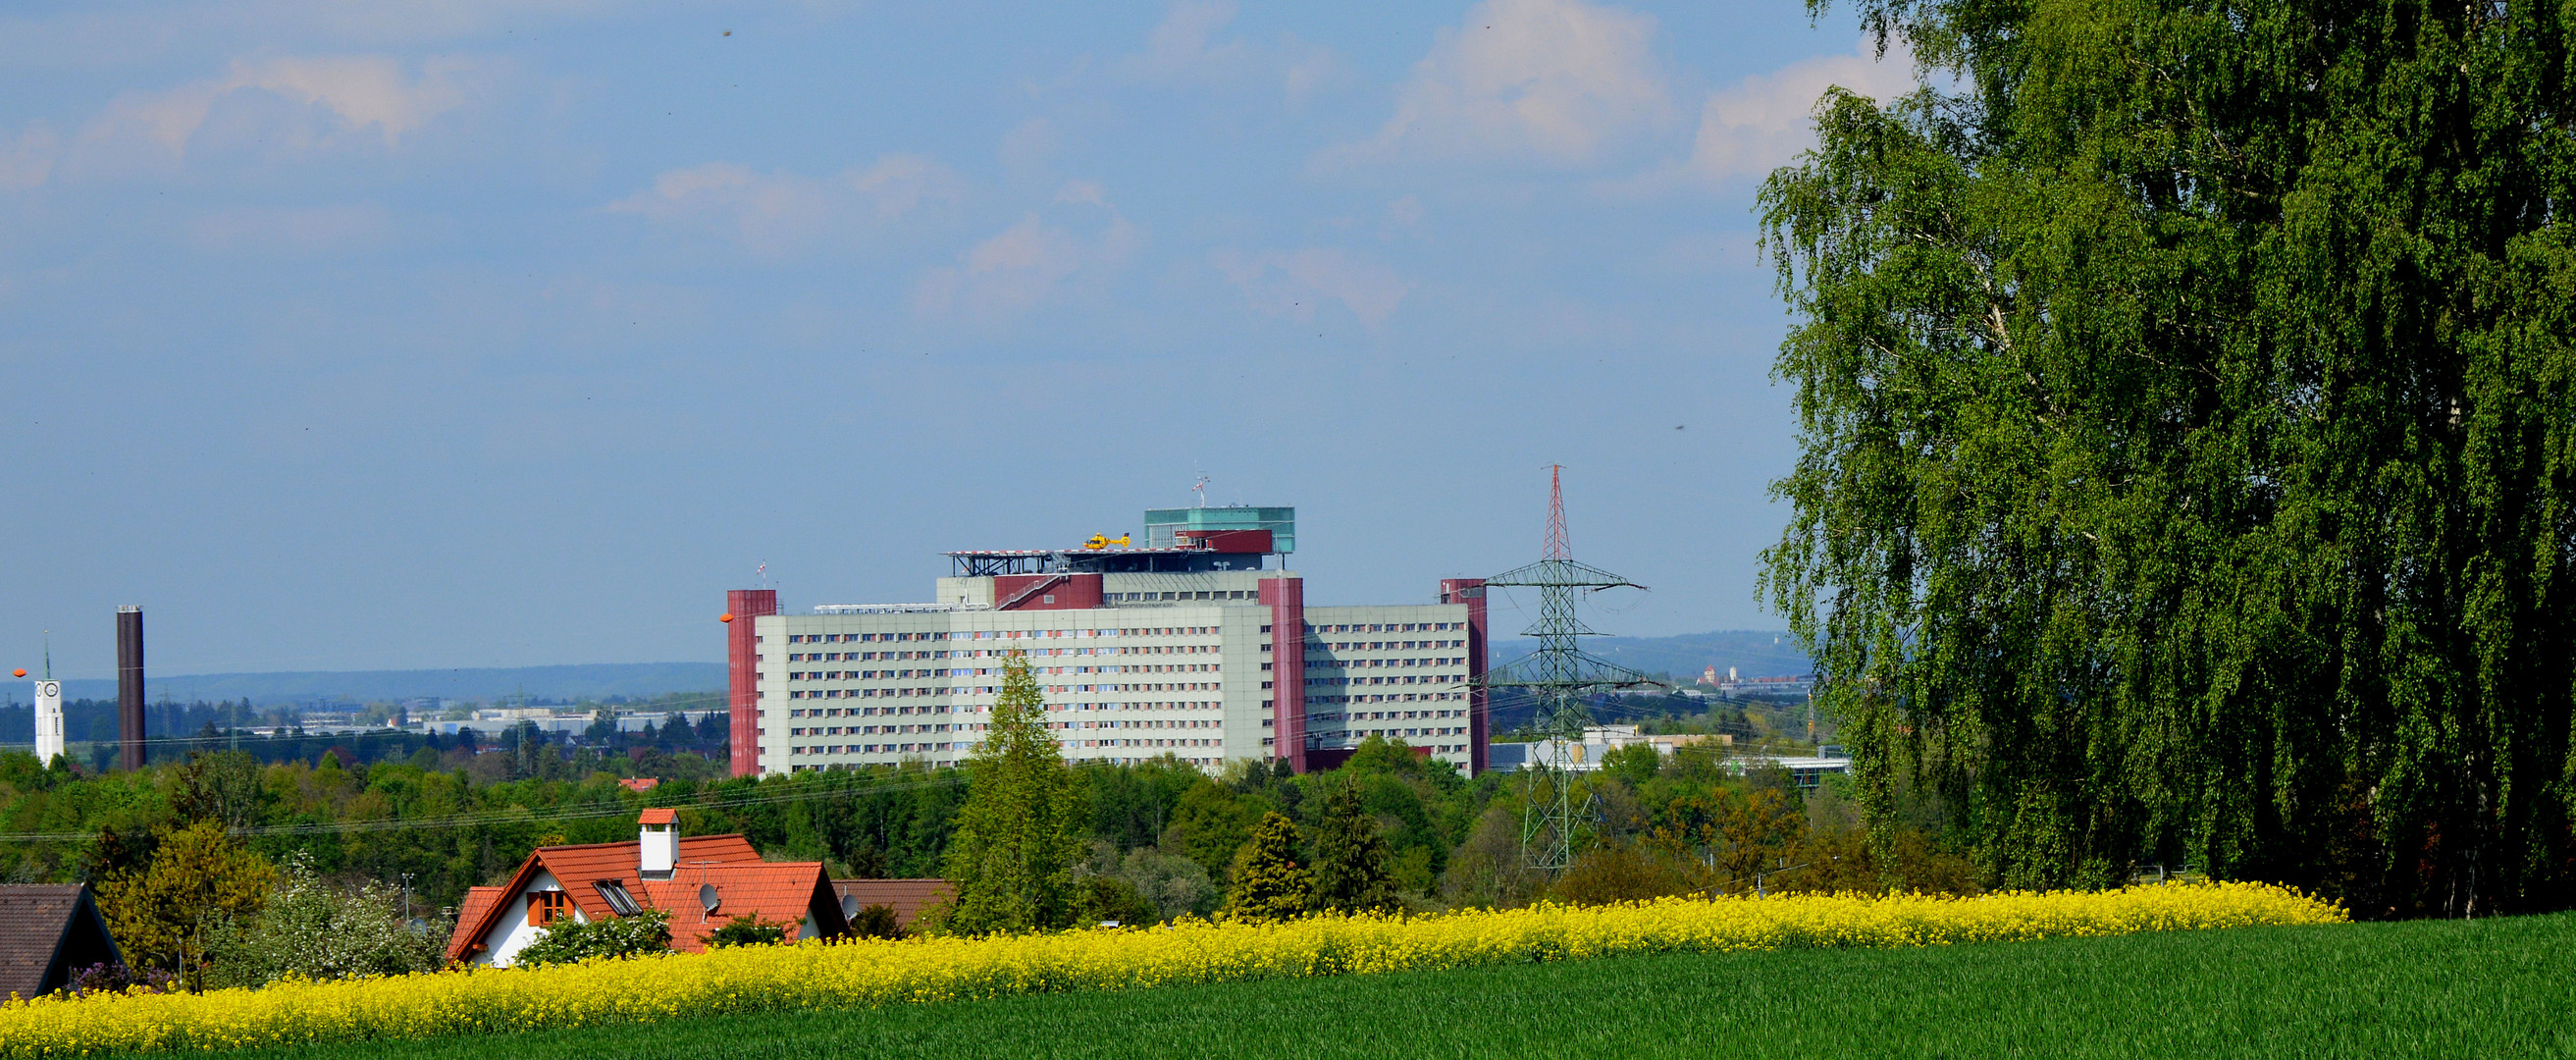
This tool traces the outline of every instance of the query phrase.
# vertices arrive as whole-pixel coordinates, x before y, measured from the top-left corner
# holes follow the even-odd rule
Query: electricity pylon
[[[1586,655],[1578,639],[1596,635],[1577,614],[1577,604],[1585,595],[1614,588],[1645,588],[1620,576],[1580,563],[1570,556],[1561,490],[1561,465],[1551,465],[1551,499],[1543,559],[1486,580],[1484,585],[1534,587],[1541,591],[1538,622],[1524,634],[1537,639],[1536,651],[1487,673],[1486,687],[1527,689],[1536,698],[1544,761],[1532,763],[1544,771],[1526,778],[1522,836],[1523,857],[1531,867],[1553,875],[1569,865],[1586,822],[1595,814],[1588,794],[1579,812],[1573,797],[1573,773],[1583,754],[1583,738],[1592,721],[1586,697],[1596,691],[1661,684],[1643,674]]]

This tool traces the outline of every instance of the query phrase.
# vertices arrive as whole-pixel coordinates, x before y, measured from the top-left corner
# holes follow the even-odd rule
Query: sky
[[[1803,3],[1629,4],[1553,1],[1089,5],[99,0],[16,4],[0,17],[0,644],[0,667],[34,666],[49,629],[57,676],[112,675],[114,608],[143,605],[151,671],[165,674],[720,660],[723,592],[768,576],[786,605],[927,600],[951,549],[1057,547],[1137,529],[1141,510],[1194,502],[1294,505],[1310,603],[1429,603],[1441,577],[1498,573],[1539,555],[1550,464],[1561,464],[1574,553],[1650,588],[1599,599],[1595,628],[1635,636],[1784,625],[1756,597],[1757,561],[1787,517],[1767,492],[1797,453],[1788,393],[1769,374],[1789,318],[1756,239],[1759,181],[1811,143],[1809,111],[1829,84],[1885,99],[1914,85],[1905,56],[1874,57],[1847,7],[1811,19]],[[1536,601],[1503,600],[1496,633],[1517,634]]]

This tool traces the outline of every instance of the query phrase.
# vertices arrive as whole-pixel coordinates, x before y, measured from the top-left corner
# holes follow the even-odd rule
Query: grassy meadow
[[[1899,949],[1820,949],[1650,956],[889,1006],[873,1009],[771,1013],[541,1032],[248,1051],[226,1055],[244,1060],[407,1060],[649,1058],[653,1060],[787,1060],[800,1057],[1274,1057],[1300,1060],[1483,1057],[1751,1058],[1936,1057],[2576,1057],[2576,914],[2472,921],[2247,928]]]

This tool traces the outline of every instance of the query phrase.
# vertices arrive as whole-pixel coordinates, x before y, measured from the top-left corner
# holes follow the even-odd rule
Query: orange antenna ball
[[[734,616],[730,612],[720,615],[719,621],[725,623],[729,623],[734,620]]]
[[[22,668],[19,668],[12,671],[12,676],[22,678],[27,676],[28,671]]]

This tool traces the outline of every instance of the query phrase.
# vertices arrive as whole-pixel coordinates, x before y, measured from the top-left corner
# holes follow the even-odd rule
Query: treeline
[[[212,820],[269,864],[297,860],[324,878],[406,886],[416,909],[430,914],[458,903],[469,886],[499,882],[537,845],[632,840],[636,812],[648,805],[680,807],[689,834],[743,832],[770,858],[827,861],[837,877],[939,876],[970,780],[958,769],[835,770],[767,778],[717,777],[715,763],[693,754],[665,757],[664,764],[694,763],[640,794],[619,783],[642,759],[524,739],[484,750],[422,748],[369,761],[335,745],[306,759],[261,763],[242,751],[200,752],[187,761],[95,776],[39,767],[26,753],[0,754],[0,877],[21,882],[98,880],[149,861],[162,835]],[[1398,888],[1415,908],[1527,903],[1552,885],[1521,867],[1521,777],[1494,773],[1472,780],[1397,743],[1371,742],[1337,772],[1301,775],[1243,762],[1215,778],[1170,759],[1129,766],[1086,764],[1073,769],[1091,871],[1128,873],[1172,912],[1211,912],[1239,852],[1265,814],[1277,812],[1304,827],[1316,822],[1324,784],[1350,783],[1388,848]],[[1650,748],[1629,748],[1581,783],[1608,878],[1581,865],[1557,884],[1571,897],[1637,896],[1656,891],[1751,889],[1756,872],[1801,865],[1764,886],[1904,886],[1961,891],[1983,883],[1926,833],[1899,845],[1893,860],[1870,853],[1851,802],[1835,786],[1804,793],[1778,770],[1746,769],[1714,753],[1658,758]]]
[[[571,763],[584,745],[603,758],[625,755],[633,765],[612,768],[621,776],[713,775],[706,763],[727,759],[729,738],[725,713],[712,713],[693,724],[675,716],[662,726],[647,724],[634,731],[619,731],[608,706],[669,706],[673,711],[703,706],[704,693],[667,696],[625,704],[600,703],[589,728],[569,739],[526,722],[495,721],[482,728],[467,726],[450,735],[371,729],[340,733],[309,733],[289,723],[278,736],[249,731],[245,725],[278,726],[282,721],[274,709],[263,716],[247,700],[234,703],[155,704],[147,707],[146,763],[157,765],[181,762],[200,751],[239,750],[259,762],[311,761],[328,751],[351,763],[412,756],[424,749],[437,753],[497,748],[516,752],[522,744],[560,747],[555,757]],[[65,703],[66,743],[90,745],[77,757],[88,772],[104,773],[115,760],[118,732],[113,701],[79,700]],[[0,744],[27,746],[33,742],[32,707],[0,708]],[[535,756],[526,756],[528,776],[545,771]]]

